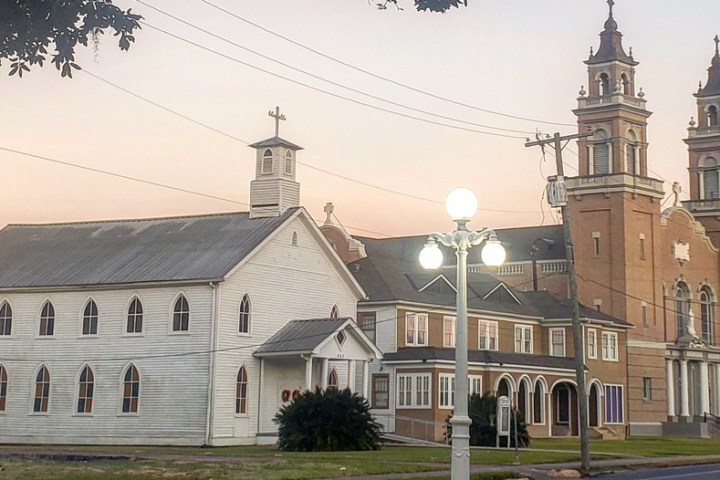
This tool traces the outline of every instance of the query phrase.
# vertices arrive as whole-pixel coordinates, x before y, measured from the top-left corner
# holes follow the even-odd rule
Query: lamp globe
[[[473,192],[465,188],[456,188],[447,195],[446,202],[446,209],[448,213],[453,221],[461,221],[468,222],[476,213],[478,205],[477,199]]]
[[[438,245],[434,241],[430,240],[422,249],[419,255],[419,261],[423,268],[431,270],[439,268],[442,264],[443,260],[443,255]]]
[[[501,243],[496,239],[490,239],[486,241],[481,252],[481,257],[484,264],[488,266],[499,266],[504,263],[506,256],[505,250]]]

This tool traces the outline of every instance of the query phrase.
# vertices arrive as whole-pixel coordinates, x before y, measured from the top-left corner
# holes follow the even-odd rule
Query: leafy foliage
[[[43,66],[46,61],[50,44],[54,44],[55,51],[52,55],[51,61],[64,77],[72,78],[72,70],[81,68],[75,62],[75,49],[79,43],[86,47],[91,39],[97,43],[100,35],[108,28],[112,28],[115,36],[119,37],[118,45],[121,50],[128,50],[131,43],[135,41],[133,33],[136,28],[141,28],[139,22],[142,17],[132,13],[130,8],[127,12],[112,4],[111,0],[0,0],[0,67],[4,58],[10,62],[10,75],[22,76],[24,72],[28,72],[33,65]]]
[[[488,392],[482,395],[476,394],[470,395],[468,406],[468,415],[472,421],[470,428],[470,444],[473,446],[495,446],[497,429],[496,424],[497,398]],[[523,448],[530,446],[530,437],[527,430],[527,425],[522,415],[514,409],[511,418],[510,446],[515,447],[515,416],[517,416],[518,446]],[[452,431],[452,427],[447,423],[446,432],[446,437],[451,439]]]
[[[279,448],[288,451],[328,451],[377,450],[380,446],[380,435],[381,425],[372,418],[367,400],[346,388],[342,390],[330,387],[324,391],[317,387],[314,391],[307,391],[287,405],[282,407],[273,420],[279,425]]]
[[[418,11],[427,11],[443,13],[453,7],[458,8],[461,4],[467,7],[467,0],[414,0],[414,5]],[[387,9],[389,3],[391,4],[401,11],[402,9],[397,0],[385,0],[376,4],[377,8],[382,10]]]

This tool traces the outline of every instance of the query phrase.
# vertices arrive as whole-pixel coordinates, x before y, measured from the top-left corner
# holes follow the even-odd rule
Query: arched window
[[[592,175],[604,175],[610,173],[610,150],[606,132],[601,129],[596,131],[593,138],[595,142],[592,146]]]
[[[637,156],[637,138],[634,132],[632,130],[627,133],[626,156],[626,169],[628,174],[636,175],[640,173],[639,168]]]
[[[83,314],[82,335],[96,335],[98,327],[98,309],[96,304],[93,300],[89,300],[86,305]]]
[[[713,344],[713,312],[712,293],[709,287],[705,286],[701,289],[699,296],[701,313],[701,334],[704,341],[709,344]]]
[[[720,198],[720,169],[717,160],[712,157],[707,157],[702,159],[699,165],[699,168],[702,179],[702,188],[703,186],[702,198],[707,200]]]
[[[284,174],[287,175],[292,175],[293,159],[293,155],[291,150],[287,150],[284,160]]]
[[[331,310],[330,314],[330,318],[338,318],[339,316],[339,311],[337,305],[334,305]]]
[[[38,413],[46,413],[48,409],[50,389],[50,376],[47,368],[43,365],[37,373],[35,380],[35,386],[33,408],[33,412]]]
[[[123,380],[122,407],[122,413],[137,413],[138,409],[139,399],[140,379],[138,370],[134,365],[130,365],[126,370]]]
[[[238,332],[242,334],[249,334],[251,325],[251,305],[249,297],[246,293],[242,300],[240,305],[239,318],[239,323]]]
[[[294,246],[298,246],[298,235],[296,231],[293,231],[291,237],[291,245]]]
[[[92,370],[89,366],[85,366],[80,374],[78,386],[78,394],[77,413],[91,413],[92,409],[94,390],[94,375]]]
[[[328,388],[338,388],[338,376],[336,371],[334,367],[330,372],[328,376]]]
[[[687,334],[685,325],[689,320],[689,289],[684,282],[678,282],[675,289],[675,307],[676,329],[676,335],[678,339]]]
[[[621,76],[622,90],[623,94],[626,95],[630,95],[630,83],[628,78],[626,74],[624,72]]]
[[[39,334],[41,336],[52,336],[54,333],[54,329],[55,313],[54,308],[51,302],[47,301],[43,306],[40,317]]]
[[[712,106],[709,106],[707,111],[708,125],[710,127],[719,125],[718,124],[718,107],[714,105],[710,105]]]
[[[599,78],[600,90],[600,94],[603,95],[607,95],[611,94],[609,77],[606,73],[602,73]]]
[[[8,377],[7,372],[4,366],[0,364],[0,412],[4,412],[6,408],[7,394]]]
[[[127,324],[127,333],[142,333],[143,315],[143,308],[142,304],[136,296],[132,301],[128,309]]]
[[[0,305],[0,336],[7,336],[11,335],[12,329],[12,309],[8,302],[6,301]]]
[[[273,154],[270,149],[266,149],[263,155],[261,171],[262,174],[271,174],[273,169]]]
[[[237,375],[236,388],[236,405],[235,414],[247,414],[247,404],[248,382],[248,375],[245,366],[242,366],[239,371]]]
[[[189,330],[189,316],[190,314],[188,302],[184,295],[180,295],[175,303],[173,314],[173,326],[172,328],[174,332],[187,331]]]
[[[543,384],[540,380],[536,380],[535,385],[533,396],[533,424],[545,424],[544,416],[545,418],[545,389]]]

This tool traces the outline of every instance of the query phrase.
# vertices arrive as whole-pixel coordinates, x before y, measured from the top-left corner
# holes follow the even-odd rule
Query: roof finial
[[[609,6],[609,16],[612,17],[613,13],[613,7],[615,3],[614,0],[607,0],[607,2]]]
[[[716,49],[715,53],[716,55],[720,55],[720,48],[719,50],[720,44],[720,38],[717,34],[714,38],[715,43],[716,45]]]

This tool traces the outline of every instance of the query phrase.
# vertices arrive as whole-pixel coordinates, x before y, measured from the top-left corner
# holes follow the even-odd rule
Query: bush
[[[367,400],[356,393],[352,393],[349,389],[339,390],[335,388],[329,388],[323,391],[319,387],[312,391],[307,391],[295,399],[288,405],[281,408],[274,418],[274,422],[279,425],[279,436],[278,445],[280,449],[288,451],[337,451],[360,450],[376,450],[380,448],[381,442],[380,437],[381,425],[372,418]]]
[[[470,428],[470,445],[475,446],[495,446],[497,429],[495,421],[496,417],[497,402],[497,398],[488,392],[482,395],[476,394],[469,396],[468,411],[468,415],[472,421]],[[514,415],[517,415],[518,439],[518,447],[528,447],[530,444],[530,437],[527,431],[527,425],[522,415],[513,409],[511,419],[510,446],[515,447],[515,426]],[[446,437],[450,440],[452,432],[452,426],[448,423],[446,427]],[[507,445],[507,440],[501,439],[501,445]]]

